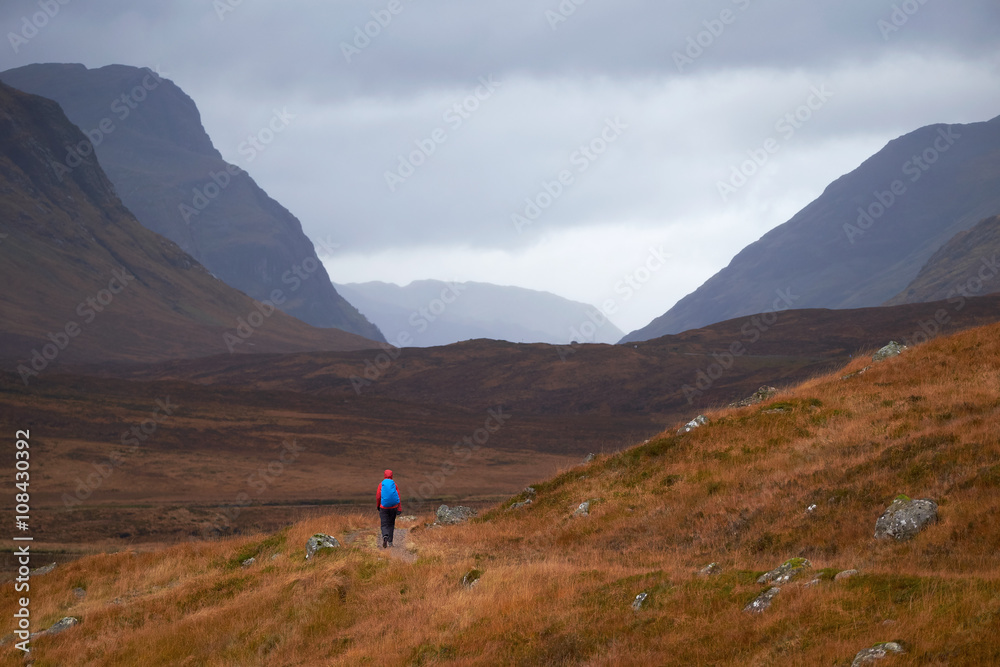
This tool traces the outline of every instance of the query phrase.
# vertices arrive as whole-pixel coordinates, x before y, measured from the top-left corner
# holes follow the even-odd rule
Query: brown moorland
[[[860,373],[868,358],[786,390],[760,406],[710,411],[710,424],[679,437],[676,423],[656,438],[537,483],[533,504],[512,511],[513,496],[466,525],[428,528],[429,514],[410,525],[406,547],[417,559],[411,563],[375,548],[371,514],[334,514],[306,519],[281,532],[186,544],[148,553],[124,552],[83,558],[32,580],[32,619],[36,629],[72,614],[83,622],[60,635],[33,641],[35,665],[404,665],[849,664],[858,650],[891,640],[902,641],[908,652],[884,661],[888,665],[1000,663],[1000,437],[1000,324],[935,339]],[[909,542],[876,541],[874,522],[898,494],[937,501],[940,519]],[[811,560],[811,575],[785,586],[762,615],[741,610],[766,587],[755,582],[760,574],[794,557]],[[305,561],[304,541],[316,531],[335,535],[345,546]],[[10,619],[15,596],[10,582],[4,585],[0,614]],[[0,664],[22,664],[21,652],[6,646]],[[711,561],[720,565],[720,574],[699,577],[696,572]],[[469,589],[460,580],[477,569],[480,583]],[[573,516],[574,508],[589,499],[589,516]],[[859,574],[833,582],[833,574],[852,568]],[[631,603],[642,592],[649,596],[637,611]]]

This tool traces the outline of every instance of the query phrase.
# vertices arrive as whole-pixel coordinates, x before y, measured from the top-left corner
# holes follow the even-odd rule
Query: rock
[[[806,583],[802,585],[805,588],[810,588],[820,584],[823,581],[819,578],[815,578]]]
[[[743,611],[750,613],[761,613],[770,607],[772,600],[780,591],[780,587],[772,587],[762,593],[756,598],[745,606]]]
[[[315,554],[321,550],[338,548],[341,546],[337,539],[325,534],[318,533],[309,538],[306,545],[306,559],[309,560]]]
[[[854,576],[859,574],[859,571],[855,569],[851,569],[843,571],[836,574],[833,581],[840,581],[848,579]]]
[[[645,591],[636,596],[632,604],[633,610],[638,611],[640,610],[647,599],[648,595]]]
[[[901,541],[911,539],[927,525],[937,520],[937,505],[934,501],[927,499],[914,500],[904,495],[899,495],[876,522],[874,537],[878,539],[886,539],[891,538]]]
[[[468,507],[458,506],[450,508],[446,505],[441,505],[436,512],[437,523],[450,525],[462,523],[477,515],[476,511]]]
[[[255,557],[251,557],[241,562],[241,567],[246,568],[252,565],[256,562],[256,558]]]
[[[521,508],[531,504],[533,499],[529,498],[523,501],[513,503],[507,510],[513,510]]]
[[[29,638],[33,639],[38,637],[56,635],[80,623],[80,619],[73,617],[64,617],[52,626],[50,628],[31,634]]]
[[[590,501],[585,501],[578,506],[578,508],[574,511],[572,516],[588,516],[589,514]]]
[[[478,584],[483,574],[481,570],[474,568],[465,574],[462,579],[461,582],[464,587],[470,589]]]
[[[705,577],[719,574],[722,572],[722,568],[717,562],[712,562],[697,572],[697,575]]]
[[[42,567],[37,568],[31,571],[30,576],[38,576],[50,573],[57,567],[57,563],[54,562],[49,564]]]
[[[889,358],[897,356],[907,349],[907,347],[895,341],[891,341],[888,344],[880,349],[873,355],[872,360],[877,363],[885,360]]]
[[[704,415],[700,415],[686,424],[677,431],[678,435],[690,432],[695,429],[707,424],[709,420]]]
[[[792,558],[773,570],[762,575],[758,578],[757,583],[762,584],[768,584],[781,585],[789,582],[798,577],[811,567],[811,562],[804,558]]]
[[[728,407],[744,407],[758,404],[767,400],[776,394],[778,390],[776,388],[769,386],[761,386],[755,393],[750,396],[735,402],[730,403]]]
[[[417,517],[413,515],[404,515],[406,516],[402,516],[398,517],[398,521],[416,521]]]
[[[871,366],[866,366],[861,369],[852,373],[850,373],[841,377],[842,380],[850,379],[850,378],[861,375],[870,370]]]
[[[906,652],[905,647],[899,642],[888,642],[877,644],[870,648],[859,651],[851,664],[851,667],[857,667],[883,659],[891,653],[900,654]]]
[[[72,591],[75,596],[79,599],[82,599],[86,597],[86,590],[80,587],[75,587]]]
[[[532,498],[534,498],[535,497],[537,492],[535,488],[531,486],[529,486],[524,489],[523,493]]]
[[[591,462],[595,459],[595,454],[593,453],[589,453],[584,459],[582,463],[587,464]]]

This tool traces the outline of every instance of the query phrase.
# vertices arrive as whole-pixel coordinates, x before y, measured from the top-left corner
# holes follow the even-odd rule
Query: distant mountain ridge
[[[23,91],[57,100],[71,120],[84,131],[123,202],[146,227],[174,241],[224,282],[259,300],[268,300],[274,290],[283,290],[288,297],[280,309],[316,327],[334,327],[381,342],[381,333],[337,293],[312,243],[303,233],[300,222],[286,209],[267,195],[244,170],[225,162],[203,128],[196,104],[177,85],[146,68],[112,65],[92,70],[78,64],[34,64],[0,73],[1,80]],[[51,165],[62,177],[90,152],[87,140],[61,149]]]
[[[0,83],[0,279],[6,287],[0,294],[0,360],[26,384],[63,363],[145,362],[209,356],[234,352],[288,352],[314,350],[357,350],[377,347],[373,341],[336,329],[317,329],[253,299],[216,278],[176,244],[143,227],[118,198],[111,183],[93,156],[83,156],[72,170],[60,176],[50,165],[64,155],[65,147],[87,141],[54,101],[24,93]]]
[[[547,292],[476,282],[451,283],[434,280],[419,280],[404,286],[381,282],[337,284],[337,289],[384,332],[390,343],[403,347],[429,347],[482,338],[518,342],[564,345],[574,341],[614,344],[624,334],[593,306],[569,300]]]
[[[935,251],[955,235],[1000,211],[1000,117],[987,122],[959,125],[936,125],[924,127],[894,140],[852,172],[832,182],[819,197],[786,222],[739,252],[730,264],[645,327],[629,334],[622,342],[644,340],[696,328],[735,317],[768,310],[778,291],[789,291],[796,296],[794,308],[854,308],[880,305],[904,290]]]

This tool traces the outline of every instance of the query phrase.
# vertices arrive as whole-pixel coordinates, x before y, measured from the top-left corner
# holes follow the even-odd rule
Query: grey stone
[[[778,391],[775,387],[769,386],[762,386],[752,395],[741,400],[730,403],[728,407],[744,407],[758,404],[767,400],[774,396]]]
[[[781,585],[790,582],[801,575],[807,570],[811,568],[811,562],[804,558],[792,558],[787,561],[773,570],[762,575],[758,578],[757,583],[762,584],[766,584]]]
[[[241,562],[241,567],[246,568],[252,565],[256,562],[256,558],[255,557],[251,557]]]
[[[30,576],[38,576],[50,573],[57,567],[57,563],[54,562],[49,564],[35,569],[31,571]]]
[[[341,546],[337,539],[325,534],[318,533],[310,537],[306,545],[306,559],[309,560],[318,552],[324,549],[335,549]]]
[[[843,571],[836,574],[833,581],[840,581],[848,579],[854,576],[859,574],[859,571],[855,569],[851,569]]]
[[[880,362],[892,357],[897,356],[907,349],[907,347],[895,341],[891,341],[888,344],[880,349],[873,355],[872,360],[875,362]]]
[[[594,453],[589,453],[584,459],[582,463],[587,464],[591,462],[596,458]]]
[[[859,651],[851,664],[851,667],[857,667],[883,659],[892,654],[900,654],[906,652],[905,648],[900,642],[887,642],[885,643],[877,644],[873,647]]]
[[[462,523],[477,515],[476,511],[468,507],[458,506],[450,508],[446,505],[441,505],[436,512],[437,523],[450,525]]]
[[[900,541],[911,539],[920,532],[923,528],[937,520],[937,505],[934,501],[927,499],[914,500],[904,496],[898,496],[876,522],[874,537],[878,539],[893,539]]]
[[[529,498],[523,501],[513,503],[508,509],[513,510],[521,508],[526,506],[532,504],[532,500],[533,499]]]
[[[743,611],[750,613],[761,613],[770,607],[773,599],[780,591],[780,587],[772,587],[762,593],[744,607]]]
[[[417,517],[414,515],[407,515],[398,517],[399,522],[400,521],[416,521]]]
[[[472,569],[464,575],[461,582],[464,587],[470,589],[478,584],[483,574],[482,570],[476,569]]]
[[[44,636],[49,636],[58,634],[80,623],[80,619],[68,616],[63,618],[49,628],[29,635],[31,639]]]
[[[708,419],[704,415],[700,415],[695,418],[676,431],[678,435],[690,432],[708,423]]]
[[[581,503],[573,513],[573,516],[588,516],[589,514],[590,501],[586,501]]]
[[[531,486],[529,486],[524,489],[524,493],[528,496],[534,498],[537,492],[535,488]]]
[[[723,568],[716,562],[712,562],[697,572],[697,575],[705,577],[720,574]]]
[[[75,587],[72,591],[75,596],[79,599],[85,598],[87,593],[86,590],[80,587]]]
[[[636,596],[632,604],[633,610],[638,611],[640,610],[647,599],[648,595],[645,591]]]

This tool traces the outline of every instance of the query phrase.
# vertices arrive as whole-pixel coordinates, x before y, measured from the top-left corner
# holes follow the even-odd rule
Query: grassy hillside
[[[848,665],[859,650],[880,642],[902,640],[909,651],[882,664],[996,664],[1000,659],[1000,443],[995,426],[1000,415],[1000,326],[993,325],[930,341],[856,375],[870,361],[859,358],[844,370],[811,380],[758,406],[709,412],[709,425],[679,436],[674,425],[657,438],[538,483],[534,503],[509,512],[514,497],[466,526],[428,528],[429,515],[407,524],[406,551],[392,555],[374,548],[375,514],[308,519],[279,533],[184,545],[152,553],[127,552],[87,557],[32,581],[32,619],[41,628],[69,614],[83,619],[79,627],[35,641],[35,665],[138,665],[517,664],[521,665],[750,664]],[[898,494],[934,499],[940,506],[940,520],[907,543],[875,541],[874,522]],[[757,576],[796,556],[811,560],[811,573],[781,589],[763,614],[747,614],[742,608],[769,586],[756,583]],[[315,531],[333,534],[346,546],[305,562],[304,543]],[[12,583],[6,583],[0,612],[7,619],[14,612]],[[473,568],[482,572],[477,586],[465,588],[460,579]],[[6,646],[0,664],[21,664],[20,653]],[[722,572],[705,577],[695,573],[712,561]],[[574,508],[590,499],[589,516],[573,516]],[[850,568],[860,574],[835,582],[832,576]],[[631,604],[640,592],[649,596],[638,611]]]

